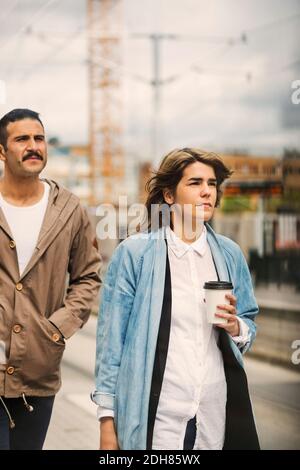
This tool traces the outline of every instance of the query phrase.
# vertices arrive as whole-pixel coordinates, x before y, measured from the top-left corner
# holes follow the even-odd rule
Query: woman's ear
[[[170,205],[174,203],[174,197],[172,191],[168,189],[164,189],[166,190],[163,190],[163,196],[166,203]]]

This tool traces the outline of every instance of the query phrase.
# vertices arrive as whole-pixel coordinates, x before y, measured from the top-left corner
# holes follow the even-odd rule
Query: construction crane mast
[[[122,145],[122,99],[121,79],[118,67],[111,66],[114,64],[121,64],[122,56],[122,0],[87,0],[88,12],[89,70],[89,103],[90,149],[89,153],[90,163],[90,179],[91,189],[90,204],[95,205],[101,203],[112,203],[116,201],[124,179],[124,153]]]

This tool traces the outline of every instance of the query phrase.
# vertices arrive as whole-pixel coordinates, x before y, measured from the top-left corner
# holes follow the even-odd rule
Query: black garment
[[[171,310],[172,302],[170,268],[168,256],[167,254],[166,267],[166,271],[162,312],[159,329],[155,356],[152,380],[150,395],[148,420],[147,441],[147,449],[152,449],[153,432],[156,415],[162,384],[166,364],[169,342],[171,318]]]
[[[252,410],[249,394],[246,373],[236,358],[231,348],[228,335],[224,330],[220,329],[220,337],[219,346],[223,356],[227,387],[226,421],[225,432],[225,440],[223,450],[259,450],[259,443]],[[170,332],[172,300],[171,289],[171,281],[169,261],[167,255],[165,282],[162,310],[155,356],[151,388],[150,394],[147,437],[147,449],[152,449],[153,432],[156,414],[163,380],[167,357]]]
[[[183,447],[184,450],[193,450],[196,438],[197,431],[196,422],[196,417],[190,419],[187,424]]]
[[[15,428],[10,428],[8,415],[3,405],[0,400],[0,450],[41,450],[43,446],[51,417],[54,400],[54,396],[47,397],[26,397],[28,404],[34,408],[31,413],[26,407],[22,397],[18,398],[2,398],[15,424]]]
[[[230,339],[225,331],[221,329],[219,339],[224,362],[224,367],[227,385],[226,421],[226,425],[225,438],[223,450],[259,450],[260,447],[257,433],[249,394],[247,378],[245,371],[235,357],[230,345]]]

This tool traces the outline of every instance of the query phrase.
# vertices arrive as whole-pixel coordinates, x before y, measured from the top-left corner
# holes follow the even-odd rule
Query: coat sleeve
[[[100,286],[100,282],[99,272],[101,259],[94,242],[95,238],[87,213],[83,207],[79,205],[79,227],[73,241],[71,248],[68,266],[69,278],[69,283],[63,306],[57,310],[49,317],[49,321],[57,327],[65,338],[69,338],[87,321]]]
[[[247,263],[241,250],[240,249],[238,258],[234,294],[237,299],[237,315],[246,323],[249,328],[249,340],[239,349],[243,354],[251,347],[256,335],[256,327],[255,318],[259,309],[254,294],[251,277]]]
[[[110,409],[114,409],[115,390],[122,358],[127,328],[135,296],[138,263],[134,263],[129,254],[123,241],[115,251],[107,270],[103,287],[101,293],[101,298],[97,329],[96,356],[95,377],[96,389],[92,395],[92,400],[100,406]]]

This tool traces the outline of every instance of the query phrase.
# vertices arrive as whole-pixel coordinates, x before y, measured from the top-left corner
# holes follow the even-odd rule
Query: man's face
[[[6,149],[2,146],[0,146],[0,158],[5,164],[5,171],[8,171],[12,176],[23,177],[31,177],[39,174],[44,168],[47,162],[47,146],[46,146],[44,130],[40,122],[36,120],[28,118],[14,122],[9,123],[7,127],[7,142]]]
[[[191,207],[192,213],[190,214],[190,209],[188,209],[188,213],[191,215],[193,219],[197,218],[200,214],[204,221],[206,222],[210,220],[213,214],[217,197],[217,183],[214,169],[210,166],[200,162],[195,162],[186,167],[182,177],[176,188],[175,194],[172,194],[167,191],[165,193],[165,199],[168,204],[178,204],[184,211],[184,206]]]

